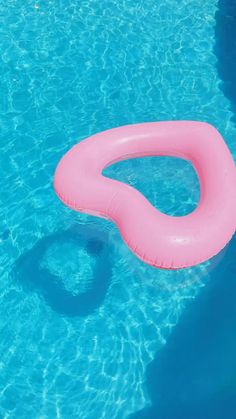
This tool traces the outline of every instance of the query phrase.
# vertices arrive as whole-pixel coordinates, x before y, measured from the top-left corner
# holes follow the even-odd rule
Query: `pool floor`
[[[236,419],[235,310],[235,239],[215,258],[193,268],[177,271],[162,271],[146,265],[136,258],[124,244],[115,226],[108,221],[76,213],[63,206],[53,191],[53,175],[59,159],[72,145],[94,133],[117,126],[141,122],[178,119],[207,121],[217,127],[235,157],[236,153],[235,104],[235,56],[233,52],[234,18],[234,2],[186,0],[147,1],[47,0],[12,0],[8,2],[0,0],[0,29],[1,43],[0,66],[0,277],[0,418],[9,419],[73,418],[78,419],[124,419],[128,418],[169,419]],[[159,209],[171,215],[183,215],[195,209],[199,198],[199,186],[192,165],[179,159],[163,157],[131,160],[114,165],[107,169],[105,174],[136,187]]]

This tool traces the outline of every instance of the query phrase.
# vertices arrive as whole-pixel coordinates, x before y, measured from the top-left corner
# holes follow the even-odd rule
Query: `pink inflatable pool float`
[[[236,224],[236,173],[234,161],[227,146],[218,132],[214,127],[206,123],[190,121],[173,121],[138,124],[120,127],[96,134],[79,143],[66,153],[59,163],[55,173],[54,186],[57,194],[64,204],[77,211],[84,212],[112,220],[117,226],[128,247],[141,259],[145,262],[156,267],[168,269],[175,269],[187,267],[203,262],[218,253],[227,243],[235,232]],[[199,177],[201,198],[197,208],[191,213],[185,216],[172,217],[159,211],[138,191],[129,185],[103,176],[102,172],[104,168],[118,161],[143,156],[176,156],[190,161],[194,167]]]

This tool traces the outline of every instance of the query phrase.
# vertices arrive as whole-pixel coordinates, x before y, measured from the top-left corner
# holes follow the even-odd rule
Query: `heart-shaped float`
[[[218,253],[230,240],[236,229],[236,173],[234,161],[229,150],[218,131],[212,126],[206,123],[193,121],[166,121],[125,126],[101,132],[90,137],[79,143],[66,153],[59,163],[55,173],[54,183],[55,191],[64,204],[75,210],[110,219],[117,225],[124,240],[130,249],[141,259],[145,262],[156,267],[168,269],[175,269],[187,267],[203,262]],[[136,189],[119,181],[105,177],[102,173],[104,168],[118,161],[142,156],[171,156],[180,157],[191,162],[197,173],[200,184],[200,201],[196,209],[191,213],[185,216],[172,217],[159,211]]]

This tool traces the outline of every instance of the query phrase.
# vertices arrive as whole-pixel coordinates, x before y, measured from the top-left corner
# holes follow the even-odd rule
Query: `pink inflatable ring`
[[[64,204],[75,210],[110,219],[117,225],[124,240],[131,250],[141,259],[145,262],[156,267],[170,269],[175,269],[187,267],[203,262],[216,254],[225,246],[235,232],[236,224],[236,173],[234,161],[226,145],[217,130],[212,126],[206,123],[190,121],[173,121],[138,124],[120,127],[96,134],[74,146],[60,161],[56,170],[54,182],[55,191]],[[193,212],[185,216],[173,217],[160,212],[137,190],[126,184],[103,176],[102,172],[104,168],[118,161],[143,156],[176,156],[190,161],[194,167],[199,177],[201,197],[199,204]]]

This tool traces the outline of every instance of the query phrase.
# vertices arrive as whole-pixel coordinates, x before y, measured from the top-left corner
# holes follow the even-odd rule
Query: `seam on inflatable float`
[[[122,236],[124,240],[127,245],[132,251],[134,253],[144,262],[161,269],[170,269],[174,270],[181,269],[189,268],[193,266],[204,262],[212,258],[218,254],[225,247],[232,237],[233,237],[234,233],[233,233],[223,246],[221,246],[219,250],[218,250],[212,254],[208,254],[207,257],[203,257],[187,262],[179,264],[178,266],[174,265],[173,261],[168,263],[162,263],[165,261],[158,261],[158,259],[152,260],[148,258],[139,252],[134,246],[130,244],[124,235]]]
[[[127,236],[122,234],[123,239],[132,252],[136,255],[144,262],[148,264],[157,268],[164,269],[170,269],[174,270],[187,268],[204,262],[212,258],[218,254],[227,244],[231,239],[235,233],[232,233],[229,238],[221,248],[212,254],[209,254],[203,258],[203,257],[188,262],[182,263],[177,266],[173,263],[173,261],[166,263],[163,261],[157,259],[153,260],[140,253],[137,245],[133,246],[130,239],[128,240]],[[86,212],[86,209],[78,207],[75,202],[73,203],[67,199],[55,188],[56,193],[61,200],[63,202],[69,207],[74,210],[81,212]],[[105,217],[109,217],[109,214],[103,211],[98,212]],[[111,202],[117,193],[115,193],[112,198],[109,205],[110,207]],[[122,233],[118,227],[120,234]],[[111,221],[115,221],[112,219],[111,217]]]

